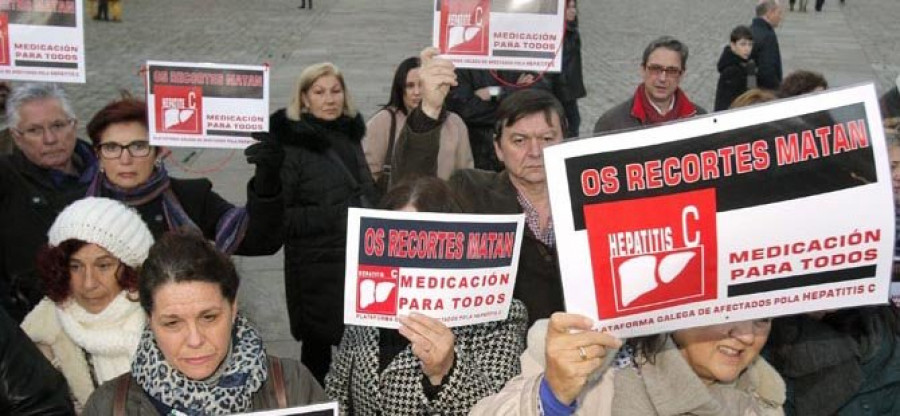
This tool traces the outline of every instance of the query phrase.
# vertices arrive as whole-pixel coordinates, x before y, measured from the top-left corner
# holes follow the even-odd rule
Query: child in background
[[[734,28],[731,33],[729,45],[725,46],[717,65],[720,76],[717,86],[714,110],[719,111],[728,109],[734,99],[749,89],[756,88],[756,63],[749,58],[753,45],[753,36],[749,27],[741,25]]]

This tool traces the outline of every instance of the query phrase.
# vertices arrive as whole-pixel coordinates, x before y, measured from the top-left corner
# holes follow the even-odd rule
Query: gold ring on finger
[[[579,356],[580,356],[582,360],[588,360],[588,356],[583,346],[579,346],[581,347],[578,347]]]

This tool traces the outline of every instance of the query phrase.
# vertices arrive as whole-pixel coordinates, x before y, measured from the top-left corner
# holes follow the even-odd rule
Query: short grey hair
[[[33,101],[48,99],[54,99],[58,100],[67,116],[74,119],[76,116],[72,110],[65,91],[61,87],[56,84],[48,83],[25,83],[13,89],[7,101],[6,113],[8,125],[12,127],[18,126],[20,119],[19,109],[26,104]]]
[[[687,45],[671,36],[662,36],[649,43],[643,52],[641,66],[644,67],[646,66],[650,56],[656,49],[663,48],[676,52],[680,54],[682,70],[686,70],[686,64],[689,52]]]
[[[772,10],[779,8],[781,4],[780,0],[760,0],[756,8],[756,16],[760,17],[764,16]]]

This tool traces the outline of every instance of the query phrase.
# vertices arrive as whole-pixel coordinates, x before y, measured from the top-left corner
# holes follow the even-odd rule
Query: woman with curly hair
[[[95,388],[104,382],[128,371],[146,319],[137,298],[137,269],[146,258],[153,241],[150,231],[135,211],[116,201],[104,198],[86,198],[73,203],[61,212],[48,232],[49,243],[38,254],[37,265],[46,296],[26,317],[22,324],[23,329],[47,357],[64,375],[72,391],[77,408],[81,408]]]

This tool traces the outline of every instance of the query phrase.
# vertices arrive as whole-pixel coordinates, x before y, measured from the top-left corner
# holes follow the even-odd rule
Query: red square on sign
[[[198,86],[187,86],[155,85],[153,91],[155,96],[156,128],[157,132],[166,133],[193,134],[202,134],[202,88]]]
[[[357,313],[364,313],[384,315],[397,315],[397,277],[399,269],[392,267],[362,265],[358,267],[356,309]]]
[[[9,38],[9,32],[8,17],[7,13],[3,12],[0,15],[0,66],[7,66],[11,64],[9,45],[10,45]]]
[[[442,53],[447,54],[478,55],[485,56],[489,54],[490,0],[442,0],[440,19],[440,48]]]
[[[668,195],[584,206],[585,220],[590,246],[599,317],[604,320],[673,306],[717,298],[717,249],[715,188]]]

